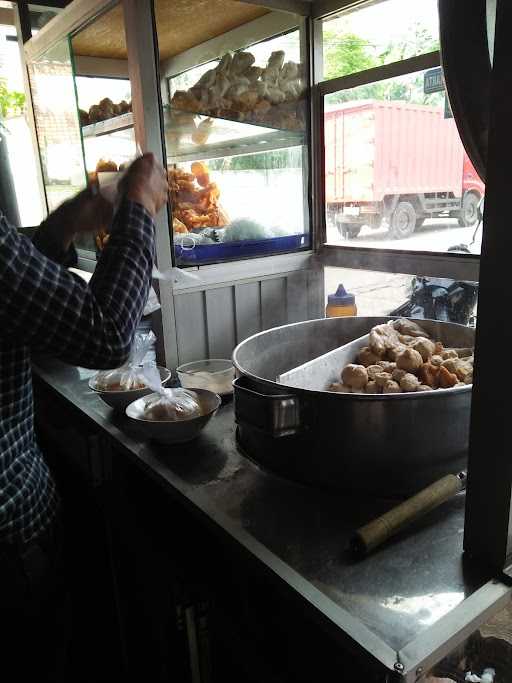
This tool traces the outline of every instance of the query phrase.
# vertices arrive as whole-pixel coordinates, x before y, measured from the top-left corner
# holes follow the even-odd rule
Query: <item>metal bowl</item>
[[[106,404],[115,409],[119,410],[123,410],[132,402],[146,395],[152,393],[152,389],[148,387],[127,391],[107,391],[95,389],[93,384],[94,376],[89,381],[89,388],[97,394]],[[157,366],[162,382],[163,387],[168,382],[171,376],[171,371],[164,367]]]
[[[197,437],[202,430],[216,413],[221,403],[221,398],[213,392],[203,389],[193,389],[198,396],[202,412],[201,416],[185,420],[174,421],[164,420],[160,421],[144,419],[144,413],[147,402],[157,397],[156,393],[145,396],[128,405],[125,412],[128,417],[133,420],[142,436],[164,444],[184,443],[192,440]]]

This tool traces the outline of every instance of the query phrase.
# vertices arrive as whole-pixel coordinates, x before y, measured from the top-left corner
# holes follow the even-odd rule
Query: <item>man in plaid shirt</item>
[[[51,355],[69,363],[92,368],[119,367],[126,359],[148,295],[154,256],[154,216],[167,199],[167,184],[164,170],[151,155],[145,155],[133,164],[125,177],[122,200],[111,230],[111,235],[89,284],[62,266],[73,265],[76,258],[72,242],[77,230],[95,230],[105,218],[106,202],[101,197],[83,193],[52,215],[39,230],[33,243],[16,232],[0,212],[0,280],[2,288],[0,303],[0,609],[6,622],[23,614],[30,620],[30,609],[38,610],[37,599],[32,605],[30,599],[21,604],[15,590],[31,571],[29,567],[34,548],[44,551],[51,546],[52,531],[58,508],[55,486],[35,439],[30,358],[33,352]],[[34,654],[26,650],[29,659]]]

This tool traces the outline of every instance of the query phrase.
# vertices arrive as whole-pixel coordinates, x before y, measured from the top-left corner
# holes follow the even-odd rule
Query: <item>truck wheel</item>
[[[477,210],[479,199],[474,193],[469,192],[464,196],[461,209],[458,218],[458,222],[461,227],[468,227],[473,225],[476,223],[478,216]]]
[[[359,234],[361,230],[362,226],[358,224],[338,223],[338,230],[343,239],[355,239]]]
[[[413,233],[416,226],[416,212],[414,206],[409,202],[403,201],[398,203],[391,217],[390,226],[389,230],[392,237],[396,239],[407,237]]]

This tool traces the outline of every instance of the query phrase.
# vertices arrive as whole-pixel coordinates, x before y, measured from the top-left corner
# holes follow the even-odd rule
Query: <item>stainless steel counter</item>
[[[160,446],[139,441],[124,416],[114,414],[87,386],[90,371],[70,367],[55,361],[38,361],[34,374],[49,388],[67,400],[81,415],[105,434],[150,476],[156,478],[170,493],[247,550],[291,590],[302,598],[306,609],[313,610],[330,632],[349,639],[387,667],[403,673],[407,680],[416,680],[416,667],[432,664],[474,630],[488,615],[499,609],[510,596],[510,589],[498,582],[488,582],[471,575],[463,565],[462,550],[464,515],[464,494],[460,494],[407,532],[363,561],[353,562],[345,551],[351,531],[392,506],[390,501],[356,499],[290,482],[263,470],[242,455],[237,448],[232,406],[225,405],[195,442],[177,446]]]

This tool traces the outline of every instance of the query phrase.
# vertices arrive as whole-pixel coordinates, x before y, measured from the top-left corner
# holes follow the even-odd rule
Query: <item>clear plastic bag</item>
[[[131,391],[148,387],[148,381],[144,373],[145,368],[142,365],[144,358],[154,347],[156,340],[155,334],[151,331],[148,332],[136,332],[130,356],[126,364],[116,369],[101,371],[96,374],[92,380],[91,384],[94,389],[98,391]],[[153,363],[152,365],[160,381],[160,376],[156,367]]]
[[[157,395],[147,400],[144,412],[144,419],[156,421],[175,421],[186,420],[198,417],[202,414],[200,405],[197,394],[193,391],[182,389],[167,389],[162,387],[157,369],[152,367],[148,367],[143,370],[147,384]]]

